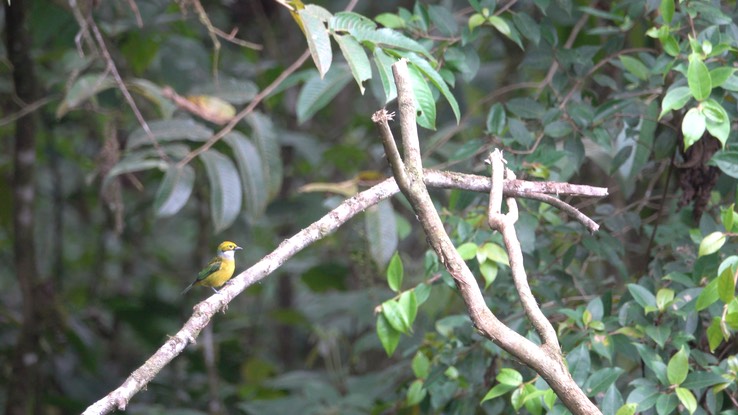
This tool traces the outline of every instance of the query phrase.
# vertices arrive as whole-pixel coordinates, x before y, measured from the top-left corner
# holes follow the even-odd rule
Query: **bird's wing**
[[[202,270],[198,274],[196,281],[201,281],[205,279],[213,273],[217,271],[221,268],[222,262],[221,258],[217,257],[208,263],[208,265]]]

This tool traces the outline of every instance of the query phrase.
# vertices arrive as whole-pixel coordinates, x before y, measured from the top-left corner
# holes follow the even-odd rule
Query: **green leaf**
[[[500,16],[494,15],[488,17],[487,20],[496,30],[504,35],[514,42],[523,50],[523,47],[516,30],[509,24],[507,20]]]
[[[217,233],[227,228],[234,222],[241,210],[242,194],[242,188],[238,171],[233,163],[229,158],[214,150],[212,149],[198,155],[205,165],[210,187],[210,207],[214,228],[214,233]]]
[[[481,250],[484,254],[486,258],[495,262],[502,265],[509,266],[509,258],[507,253],[504,248],[495,243],[489,242],[484,244],[481,248]]]
[[[683,86],[670,89],[665,96],[662,102],[662,109],[658,118],[661,119],[664,115],[673,110],[682,109],[691,98],[691,90],[687,87]]]
[[[623,369],[615,367],[616,368],[605,368],[595,371],[589,378],[585,384],[585,390],[588,396],[595,396],[595,395],[605,391],[613,384],[624,371]]]
[[[252,219],[259,217],[265,211],[268,201],[267,187],[265,185],[267,181],[264,175],[264,168],[261,157],[257,148],[247,137],[238,131],[234,130],[226,135],[223,140],[230,146],[238,166],[243,189],[246,209]]]
[[[476,13],[472,15],[471,15],[468,21],[468,24],[469,30],[473,32],[473,31],[476,27],[480,26],[486,22],[486,18],[480,13]]]
[[[411,365],[414,375],[419,379],[426,379],[430,372],[430,361],[426,355],[422,351],[417,351],[415,355],[412,360]]]
[[[446,83],[438,72],[424,59],[413,53],[408,53],[403,55],[407,57],[411,64],[415,66],[421,73],[427,77],[430,82],[434,85],[449,103],[458,123],[460,120],[460,111],[458,103]]]
[[[402,293],[399,298],[398,301],[404,313],[407,317],[409,327],[409,331],[412,331],[412,326],[414,322],[417,315],[418,305],[417,298],[414,290],[410,290]]]
[[[730,132],[730,118],[723,106],[713,99],[709,98],[701,103],[701,110],[705,117],[707,131],[720,141],[723,147],[725,146]]]
[[[416,294],[417,303],[420,305],[424,303],[428,299],[431,290],[431,286],[425,283],[419,283],[413,290]]]
[[[350,32],[360,43],[364,43],[370,49],[377,47],[388,49],[397,49],[415,52],[422,55],[433,62],[433,57],[423,45],[397,31],[387,28],[383,28],[375,30],[369,30],[362,28],[358,28]]]
[[[714,279],[704,287],[698,296],[695,305],[695,310],[700,311],[705,309],[717,301],[719,298],[717,283],[717,279]]]
[[[346,67],[341,65],[336,65],[333,70],[327,73],[324,77],[318,76],[317,73],[305,83],[298,96],[297,100],[296,109],[298,120],[300,124],[310,119],[321,109],[331,102],[336,95],[342,90],[351,79],[352,75]]]
[[[162,217],[167,217],[175,214],[185,205],[191,194],[193,189],[195,174],[194,170],[191,166],[187,165],[180,167],[173,163],[170,164],[162,181],[157,191],[154,203],[154,208],[157,216]]]
[[[251,126],[253,134],[252,137],[259,151],[266,180],[269,198],[272,198],[279,194],[282,185],[283,173],[280,144],[277,132],[270,118],[260,112],[256,111],[246,117],[247,123]]]
[[[507,393],[512,390],[518,388],[515,386],[503,384],[497,384],[488,391],[483,398],[480,403],[484,403],[484,402],[489,400],[494,399]]]
[[[352,36],[346,35],[339,35],[333,35],[340,48],[344,57],[348,63],[352,74],[358,85],[362,96],[365,91],[364,82],[368,80],[372,77],[371,65],[364,49]]]
[[[539,23],[537,22],[526,13],[516,13],[512,15],[512,19],[515,26],[522,35],[526,38],[530,40],[533,44],[538,45],[540,41],[540,36],[541,36]]]
[[[391,299],[382,303],[382,313],[392,327],[399,332],[402,333],[408,334],[410,330],[410,325],[408,316],[397,300]]]
[[[738,178],[738,151],[734,150],[721,150],[714,154],[710,162],[718,166],[722,172],[734,178]]]
[[[640,285],[631,283],[627,285],[628,290],[638,304],[645,309],[648,307],[656,308],[656,299],[654,295],[646,288]]]
[[[666,288],[662,288],[657,291],[656,297],[656,304],[659,311],[664,311],[666,307],[670,305],[674,298],[675,294],[673,290]]]
[[[727,340],[723,332],[721,325],[721,317],[714,317],[710,325],[707,329],[706,332],[708,339],[709,347],[711,352],[714,352],[716,349],[722,342]]]
[[[693,96],[696,100],[701,101],[709,97],[712,89],[710,74],[709,70],[698,54],[692,53],[689,58],[689,64],[687,74],[688,85]]]
[[[457,251],[462,258],[466,261],[475,258],[478,248],[476,244],[472,242],[467,242],[458,247],[457,246]]]
[[[712,87],[714,88],[722,86],[738,69],[732,67],[725,66],[721,67],[715,68],[709,71]]]
[[[626,404],[620,407],[615,414],[616,415],[634,415],[638,406],[636,403],[626,403]]]
[[[673,18],[675,10],[675,4],[674,0],[661,0],[659,8],[659,11],[665,24],[670,24]]]
[[[374,50],[374,62],[378,70],[379,75],[385,95],[385,100],[384,105],[395,99],[397,95],[396,87],[391,67],[397,61],[382,50],[378,48]]]
[[[384,349],[388,356],[392,356],[399,343],[401,333],[397,330],[393,328],[383,313],[377,316],[377,324],[376,326],[377,334]]]
[[[690,390],[684,388],[678,387],[675,391],[679,400],[684,407],[688,410],[691,415],[696,411],[697,407],[697,401],[695,397]]]
[[[421,380],[417,379],[413,381],[408,389],[405,402],[407,406],[413,406],[418,404],[424,399],[427,394],[427,390],[425,389],[424,384]]]
[[[395,292],[399,292],[401,288],[403,277],[403,263],[397,251],[390,260],[387,270],[387,279],[389,287]]]
[[[351,32],[357,29],[372,30],[377,28],[376,24],[370,19],[358,13],[352,12],[341,11],[332,16],[329,21],[329,28],[335,32]]]
[[[669,361],[667,367],[667,379],[671,385],[681,385],[687,377],[689,370],[689,356],[687,351],[683,346],[679,351],[672,356]]]
[[[385,267],[397,249],[398,241],[397,225],[395,213],[391,203],[389,199],[385,199],[366,209],[364,217],[365,232],[369,247],[369,252],[372,258],[380,269]]]
[[[703,238],[701,242],[699,247],[698,256],[700,257],[711,254],[716,252],[725,244],[726,240],[726,235],[722,232],[717,231],[711,233]]]
[[[511,386],[516,387],[522,384],[523,380],[522,375],[517,370],[510,368],[502,368],[496,377],[496,379],[499,383]]]
[[[417,67],[413,65],[408,65],[408,69],[412,83],[412,87],[416,104],[417,116],[417,124],[425,129],[435,130],[436,110],[434,97],[424,77]]]
[[[494,262],[486,260],[479,264],[480,272],[485,280],[485,284],[484,289],[487,289],[495,280],[498,273],[499,269],[498,265]]]
[[[428,5],[428,15],[433,26],[443,35],[449,37],[457,35],[459,29],[453,12],[447,8],[439,5]]]
[[[405,20],[396,14],[392,13],[381,13],[375,17],[375,21],[385,27],[393,29],[402,29],[406,27]]]
[[[726,304],[730,304],[735,297],[735,286],[734,273],[730,266],[722,271],[717,279],[717,289],[719,297],[722,302]]]
[[[643,80],[647,80],[649,76],[650,70],[638,59],[630,56],[624,55],[620,55],[619,59],[626,70],[635,76],[639,79]]]
[[[157,142],[161,143],[169,141],[186,140],[198,142],[203,142],[210,138],[213,134],[212,130],[191,119],[172,119],[149,122],[148,125]],[[152,141],[143,129],[140,127],[128,136],[126,147],[129,150],[145,145],[153,145]]]
[[[695,107],[688,110],[682,121],[682,131],[684,138],[684,144],[685,150],[687,149],[701,138],[706,128],[706,122],[705,117],[699,109]]]
[[[564,137],[568,135],[573,131],[571,125],[567,122],[562,120],[558,120],[551,123],[546,124],[544,128],[544,134],[551,137],[556,138],[560,138]]]
[[[322,79],[330,68],[332,61],[332,52],[329,35],[324,22],[320,17],[319,9],[323,9],[318,6],[312,5],[308,5],[303,9],[297,11],[302,23],[304,32],[312,58]]]
[[[61,103],[57,109],[56,114],[57,119],[63,117],[66,113],[75,108],[92,97],[105,90],[115,86],[114,80],[107,76],[107,73],[93,73],[79,76],[66,93]]]
[[[506,115],[504,107],[501,103],[497,102],[491,106],[489,111],[487,115],[486,124],[487,133],[495,135],[501,135],[505,129],[506,123]]]

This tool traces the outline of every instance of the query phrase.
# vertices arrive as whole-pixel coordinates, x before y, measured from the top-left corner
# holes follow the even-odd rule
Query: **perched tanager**
[[[229,241],[224,241],[218,247],[216,257],[212,259],[204,269],[200,271],[197,277],[188,287],[183,290],[182,294],[186,293],[195,285],[210,287],[218,294],[216,287],[220,287],[228,281],[233,275],[235,268],[234,252],[243,249],[234,243]]]

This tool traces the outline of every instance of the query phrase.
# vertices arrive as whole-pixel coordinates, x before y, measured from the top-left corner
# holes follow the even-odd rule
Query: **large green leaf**
[[[161,159],[159,152],[153,148],[145,148],[127,153],[120,161],[113,166],[103,180],[102,188],[105,188],[111,179],[119,175],[137,172],[152,169],[159,169],[163,171],[167,170],[169,165],[165,160]],[[175,159],[180,159],[188,153],[189,149],[186,145],[178,144],[170,144],[160,147],[160,150],[166,155]]]
[[[672,356],[669,361],[667,367],[667,377],[670,385],[681,385],[687,377],[689,370],[689,356],[687,351],[683,346],[679,351]]]
[[[56,112],[56,117],[61,118],[69,111],[75,108],[92,97],[105,90],[115,86],[115,82],[105,73],[95,73],[83,75],[76,79],[65,95]]]
[[[738,178],[738,151],[734,150],[724,150],[718,152],[714,154],[711,160],[711,164],[715,164],[720,168],[722,172],[734,178]]]
[[[315,13],[321,8],[318,6],[310,5],[298,11],[303,27],[310,52],[317,69],[322,79],[330,68],[332,61],[332,53],[329,35],[324,22],[321,18],[321,13]]]
[[[205,166],[209,181],[210,187],[209,189],[211,202],[210,207],[214,228],[214,233],[217,233],[227,228],[234,222],[241,210],[242,196],[242,188],[239,177],[238,171],[233,163],[229,158],[213,149],[211,149],[199,155]]]
[[[719,140],[724,147],[726,143],[730,132],[731,119],[727,112],[720,103],[711,98],[708,98],[702,102],[701,112],[704,114],[706,123],[706,128],[710,134]]]
[[[148,123],[149,128],[157,142],[162,142],[184,140],[199,142],[204,142],[213,135],[213,131],[209,128],[191,119],[172,119],[170,120],[161,120]],[[140,127],[129,135],[126,145],[126,148],[130,150],[143,145],[149,145],[153,144],[151,139],[143,129]]]
[[[687,73],[688,85],[693,96],[696,100],[701,101],[709,97],[712,87],[710,73],[707,67],[698,54],[691,54],[689,58],[689,64]]]
[[[335,32],[351,32],[358,29],[368,30],[372,30],[376,29],[376,24],[370,19],[357,13],[341,11],[335,14],[329,21],[329,28]]]
[[[460,111],[458,103],[444,80],[441,76],[428,62],[428,61],[413,53],[403,54],[410,62],[413,65],[424,75],[428,78],[433,85],[439,90],[449,103],[458,123],[460,120]]]
[[[673,110],[681,109],[692,97],[689,87],[683,86],[670,89],[665,96],[662,102],[662,109],[658,118],[661,119],[664,115]]]
[[[397,92],[392,70],[391,67],[396,61],[396,59],[390,56],[381,49],[379,48],[375,48],[373,56],[374,62],[378,70],[379,76],[385,95],[385,99],[384,103],[385,105],[397,97]]]
[[[706,122],[705,117],[698,107],[695,107],[688,110],[682,121],[682,131],[684,138],[684,144],[685,150],[687,149],[701,138],[705,131],[706,127]]]
[[[334,69],[321,79],[317,74],[308,80],[299,93],[297,100],[296,110],[299,123],[303,123],[311,118],[321,109],[331,102],[336,95],[342,90],[351,79],[351,72],[347,69],[345,65],[334,65]]]
[[[417,124],[425,129],[435,130],[436,112],[435,101],[431,90],[421,72],[414,65],[408,65],[409,74],[411,79],[414,96],[416,102],[417,116]]]
[[[362,46],[350,35],[339,35],[333,35],[340,48],[344,57],[348,63],[352,74],[358,85],[363,96],[365,90],[364,81],[369,80],[372,76],[371,66],[368,58]]]
[[[360,43],[365,43],[365,46],[373,50],[376,47],[392,49],[397,49],[410,51],[418,53],[430,60],[434,60],[432,56],[425,47],[416,41],[404,35],[397,31],[387,28],[383,28],[375,30],[370,30],[363,28],[356,28],[350,32]]]
[[[258,149],[267,185],[269,199],[275,197],[281,189],[283,177],[283,169],[280,148],[280,144],[277,132],[270,118],[259,112],[254,112],[245,119],[252,128],[254,141]]]
[[[375,205],[367,209],[365,213],[365,230],[371,256],[379,268],[383,269],[390,260],[397,249],[398,239],[396,220],[394,210],[389,200],[383,200]]]
[[[170,164],[162,181],[158,189],[154,202],[154,208],[157,216],[164,217],[170,216],[176,214],[185,205],[193,190],[195,175],[194,169],[188,165],[180,167],[173,163]]]
[[[257,147],[244,135],[237,131],[233,131],[224,137],[224,141],[231,147],[238,166],[244,193],[247,212],[252,219],[260,216],[265,210],[268,200],[267,181],[265,177],[263,163]]]

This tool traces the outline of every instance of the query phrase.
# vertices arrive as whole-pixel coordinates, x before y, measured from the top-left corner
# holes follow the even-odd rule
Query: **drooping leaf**
[[[333,35],[340,48],[344,57],[348,63],[352,74],[358,85],[362,96],[365,90],[364,82],[368,80],[372,77],[371,65],[365,51],[357,41],[352,36],[346,35]]]
[[[399,332],[407,334],[410,330],[410,326],[409,317],[406,313],[397,300],[391,299],[382,303],[382,313],[393,328]]]
[[[186,203],[192,193],[195,176],[194,170],[190,165],[186,165],[179,167],[175,164],[170,164],[158,189],[154,202],[154,208],[158,217],[167,217],[176,214]]]
[[[238,167],[244,194],[246,210],[252,219],[260,216],[264,211],[267,205],[269,196],[267,190],[267,182],[264,172],[264,168],[258,148],[244,135],[238,131],[233,131],[228,134],[223,139],[231,148]]]
[[[191,119],[172,119],[170,120],[161,120],[148,123],[150,130],[158,143],[170,141],[186,140],[198,142],[204,142],[213,135],[213,131],[201,124]],[[130,150],[143,145],[151,145],[153,144],[151,139],[141,126],[129,135],[126,145],[126,149]]]
[[[384,349],[388,356],[392,356],[399,343],[401,333],[392,327],[383,313],[380,313],[377,317],[377,321],[376,326],[377,334]]]
[[[641,80],[647,80],[650,72],[646,65],[642,63],[639,59],[630,56],[624,55],[620,55],[619,59],[626,70],[632,74],[636,77]]]
[[[116,83],[105,73],[93,73],[83,75],[76,79],[65,95],[56,112],[56,117],[61,118],[68,112],[102,91],[114,87]]]
[[[308,45],[313,60],[322,79],[330,68],[332,61],[332,52],[330,38],[324,22],[316,11],[323,8],[313,5],[309,5],[302,9],[297,11],[298,15],[300,16]]]
[[[211,215],[214,227],[214,233],[217,233],[227,228],[234,222],[241,210],[242,196],[242,188],[237,168],[229,158],[213,149],[211,149],[198,155],[205,165],[207,175],[209,180],[210,204]]]
[[[501,103],[497,102],[491,106],[487,116],[486,124],[487,132],[490,134],[498,135],[502,134],[506,125],[506,116],[504,107]]]
[[[322,78],[316,74],[306,82],[298,95],[296,109],[299,123],[303,123],[311,118],[321,109],[331,102],[336,95],[341,91],[352,78],[350,70],[344,65],[334,65],[333,70],[329,72]]]
[[[451,92],[448,86],[439,73],[424,59],[413,53],[403,55],[407,57],[411,64],[415,66],[422,74],[426,76],[429,80],[447,100],[455,116],[458,124],[460,120],[460,111],[459,106],[454,96]]]
[[[386,104],[393,100],[397,97],[397,91],[391,67],[397,61],[379,48],[375,48],[373,57],[374,62],[378,70],[379,76],[385,95],[385,99],[384,104]]]
[[[271,119],[262,113],[258,112],[254,112],[245,118],[251,127],[253,132],[252,137],[259,151],[266,180],[268,192],[268,199],[275,197],[279,192],[282,185],[283,175],[283,169],[280,148],[280,144],[276,130]]]
[[[398,253],[396,251],[391,259],[387,268],[387,278],[388,284],[391,290],[398,292],[401,290],[402,283],[404,274],[402,261]]]
[[[361,43],[365,43],[365,46],[373,50],[376,47],[385,48],[405,50],[415,52],[433,61],[433,57],[423,45],[397,31],[387,28],[382,28],[375,30],[369,30],[362,28],[358,28],[351,31],[351,34]]]
[[[420,71],[413,65],[408,65],[409,72],[414,96],[416,102],[417,118],[417,124],[425,129],[435,130],[436,113],[435,100],[428,84]]]
[[[365,230],[370,252],[372,258],[380,269],[384,268],[397,249],[398,239],[397,228],[397,224],[394,210],[390,201],[386,199],[367,209],[364,216]]]

